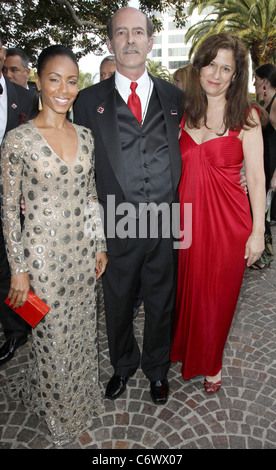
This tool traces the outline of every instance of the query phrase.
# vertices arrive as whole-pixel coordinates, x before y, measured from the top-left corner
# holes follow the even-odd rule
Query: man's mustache
[[[141,53],[141,51],[139,47],[135,45],[130,45],[132,46],[127,46],[123,48],[122,52],[125,54],[126,53],[134,52]]]

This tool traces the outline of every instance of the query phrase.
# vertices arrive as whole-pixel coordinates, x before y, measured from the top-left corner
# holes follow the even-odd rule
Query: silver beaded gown
[[[106,247],[97,199],[94,176],[94,144],[90,130],[74,124],[78,137],[78,149],[75,159],[71,164],[67,164],[56,155],[33,122],[29,121],[8,133],[2,145],[1,156],[1,182],[3,227],[11,273],[29,272],[32,290],[51,307],[50,311],[32,331],[32,347],[30,354],[28,370],[20,387],[24,403],[40,416],[44,417],[55,442],[63,442],[76,436],[91,425],[90,418],[103,410],[98,377],[98,362],[96,320],[95,256],[98,251],[105,251]],[[22,235],[20,228],[20,197],[22,193],[25,199],[25,221]]]

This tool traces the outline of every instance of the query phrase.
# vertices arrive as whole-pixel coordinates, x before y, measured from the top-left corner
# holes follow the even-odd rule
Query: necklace
[[[146,102],[142,116],[142,119],[140,125],[142,126],[144,122],[148,107],[151,94],[153,86],[153,82],[150,80],[149,88],[147,96]]]

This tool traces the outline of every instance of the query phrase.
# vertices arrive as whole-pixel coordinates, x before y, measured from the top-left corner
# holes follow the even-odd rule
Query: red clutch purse
[[[49,311],[50,307],[47,305],[30,290],[28,294],[27,300],[23,306],[15,308],[10,305],[10,299],[6,298],[5,303],[7,304],[27,322],[30,326],[35,327],[41,320]]]

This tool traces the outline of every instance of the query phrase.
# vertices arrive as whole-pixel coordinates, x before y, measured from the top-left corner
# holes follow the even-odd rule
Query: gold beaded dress
[[[29,272],[31,288],[52,309],[32,331],[32,346],[29,359],[28,370],[20,387],[24,403],[40,416],[44,417],[55,442],[59,443],[72,439],[90,426],[92,417],[102,411],[102,402],[98,377],[98,367],[96,301],[96,252],[106,251],[106,246],[95,187],[94,170],[94,144],[91,131],[81,126],[74,125],[78,138],[78,150],[72,164],[65,163],[50,147],[32,120],[8,133],[1,148],[1,182],[3,227],[11,273]],[[25,219],[22,233],[20,227],[20,198],[22,193],[25,199]]]

